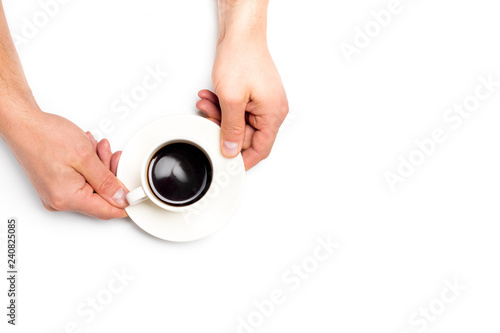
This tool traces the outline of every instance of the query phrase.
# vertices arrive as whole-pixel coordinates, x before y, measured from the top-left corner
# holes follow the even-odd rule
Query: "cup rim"
[[[187,136],[176,137],[171,139],[163,140],[150,149],[143,162],[141,168],[141,185],[148,199],[152,201],[156,205],[161,208],[173,212],[185,213],[196,209],[196,207],[201,206],[205,200],[213,187],[212,185],[215,178],[216,168],[212,157],[205,145],[204,145],[194,138]],[[174,206],[167,204],[159,199],[153,192],[149,184],[148,177],[149,166],[151,159],[158,150],[170,144],[176,143],[180,143],[182,142],[191,144],[202,150],[208,158],[212,171],[212,176],[208,188],[200,199],[188,205],[182,206]]]

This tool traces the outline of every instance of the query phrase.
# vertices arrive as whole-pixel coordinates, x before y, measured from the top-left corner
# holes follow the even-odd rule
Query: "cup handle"
[[[127,203],[128,201],[129,205],[135,205],[147,199],[147,195],[142,187],[143,186],[141,186],[130,192],[126,195]]]

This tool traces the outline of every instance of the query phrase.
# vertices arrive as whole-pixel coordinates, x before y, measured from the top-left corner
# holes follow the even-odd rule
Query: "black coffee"
[[[158,150],[151,159],[148,169],[148,181],[151,189],[158,199],[169,205],[176,206],[185,206],[194,203],[203,197],[208,190],[212,179],[212,167],[210,161],[204,152],[200,148],[188,143],[179,142],[166,145]]]

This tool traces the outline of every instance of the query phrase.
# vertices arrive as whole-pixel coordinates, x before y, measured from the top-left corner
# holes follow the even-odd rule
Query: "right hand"
[[[89,133],[85,133],[77,126],[65,118],[52,114],[37,111],[30,114],[29,118],[12,125],[14,134],[5,139],[37,192],[45,208],[51,211],[74,211],[102,219],[122,218],[128,216],[124,208],[128,205],[126,199],[127,189],[115,176],[119,158],[120,152],[112,154],[106,139],[98,143]]]

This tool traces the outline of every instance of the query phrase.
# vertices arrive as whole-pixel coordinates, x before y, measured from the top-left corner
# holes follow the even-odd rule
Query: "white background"
[[[459,1],[401,0],[402,11],[348,63],[340,48],[341,42],[353,43],[356,29],[373,20],[369,12],[386,8],[390,1],[310,1],[272,0],[269,9],[269,45],[289,96],[290,116],[280,132],[271,157],[249,172],[243,198],[236,214],[225,227],[204,240],[183,244],[160,241],[140,230],[130,219],[103,221],[69,212],[53,213],[44,210],[36,194],[3,140],[0,144],[0,216],[3,235],[7,218],[15,215],[19,221],[19,267],[18,327],[6,325],[6,280],[1,279],[1,332],[64,332],[66,325],[74,320],[82,332],[237,332],[239,316],[245,320],[257,310],[253,302],[268,299],[273,288],[284,291],[287,300],[253,329],[239,332],[416,332],[424,326],[408,322],[419,307],[437,306],[447,278],[468,287],[420,332],[491,332],[499,330],[500,288],[499,252],[500,148],[499,120],[500,88],[455,130],[442,120],[446,110],[475,92],[480,74],[500,81],[500,24],[496,2],[489,0]],[[196,114],[197,90],[211,87],[211,72],[217,33],[216,1],[94,0],[71,0],[27,43],[18,48],[30,84],[42,110],[65,116],[85,130],[97,129],[102,118],[112,117],[114,130],[106,135],[114,150],[122,149],[130,137],[147,122],[168,114]],[[399,155],[406,157],[417,148],[414,141],[429,138],[434,128],[444,128],[449,138],[392,193],[384,177],[385,171],[396,172]],[[117,119],[111,110],[112,102],[141,82],[149,65],[169,72],[169,77],[123,120]],[[319,237],[336,239],[342,245],[294,291],[283,278],[292,265],[300,265],[312,255]],[[87,323],[76,309],[106,288],[115,271],[124,270],[135,278]],[[21,34],[24,22],[42,9],[36,0],[3,0],[12,33]],[[5,271],[5,238],[1,239],[2,266]]]

